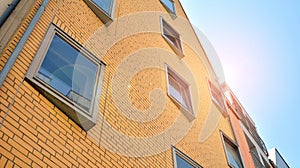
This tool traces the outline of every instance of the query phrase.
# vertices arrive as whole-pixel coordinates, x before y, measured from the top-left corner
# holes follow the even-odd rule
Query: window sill
[[[225,118],[228,117],[228,113],[225,106],[223,109],[220,104],[219,106],[219,103],[214,100],[212,100],[212,101],[217,108],[222,114]]]
[[[182,105],[178,100],[168,93],[167,96],[168,94],[168,96],[174,103],[184,115],[189,121],[191,121],[195,119],[196,117],[194,112],[187,109],[183,106]]]
[[[26,80],[44,96],[58,108],[62,111],[76,123],[83,129],[87,131],[93,127],[96,123],[98,117],[98,113],[94,111],[94,114],[90,113],[83,109],[78,105],[77,105],[70,100],[60,95],[60,93],[53,89],[49,87],[41,80],[37,78],[28,76],[27,75]]]

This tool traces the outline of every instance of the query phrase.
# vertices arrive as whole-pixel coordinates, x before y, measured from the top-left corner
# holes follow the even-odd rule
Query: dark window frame
[[[220,132],[221,137],[224,150],[226,157],[227,162],[230,167],[232,168],[236,168],[235,166],[231,164],[228,158],[228,151],[226,145],[226,143],[235,149],[235,153],[236,151],[239,157],[240,162],[242,167],[240,168],[244,168],[244,164],[241,154],[239,147],[234,141],[221,131]]]
[[[167,42],[176,54],[177,55],[178,55],[180,59],[184,57],[184,53],[182,39],[181,35],[162,17],[160,17],[161,27],[161,32],[163,37]],[[166,31],[165,33],[165,29],[173,35],[169,35],[170,36],[169,38]],[[174,38],[174,40],[170,39],[172,37],[173,38]]]
[[[83,47],[55,25],[51,24],[40,45],[40,47],[36,54],[26,75],[26,80],[30,83],[42,94],[50,101],[67,115],[75,122],[86,131],[95,125],[98,117],[98,111],[100,102],[100,98],[105,68],[105,64],[93,54]],[[89,110],[82,108],[77,102],[73,101],[69,98],[60,92],[42,79],[37,76],[42,64],[44,59],[45,59],[50,46],[55,35],[57,35],[74,49],[78,50],[78,54],[79,53],[86,58],[97,65],[97,72],[95,76],[95,82],[93,91],[93,95],[91,99],[91,105]]]
[[[177,161],[176,156],[180,157],[181,159],[185,161],[189,164],[195,168],[203,168],[203,167],[187,155],[178,149],[176,147],[172,146],[173,163],[173,167],[176,168],[180,168],[178,167],[177,166]]]

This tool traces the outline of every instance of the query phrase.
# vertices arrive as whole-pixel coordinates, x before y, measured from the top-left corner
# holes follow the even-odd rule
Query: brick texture
[[[118,139],[106,139],[105,133],[106,129],[102,127],[102,123],[100,119],[94,127],[86,133],[62,111],[35,89],[26,78],[26,73],[38,49],[49,26],[54,24],[80,44],[87,47],[90,51],[102,60],[106,65],[99,108],[99,112],[114,129],[127,136],[140,138],[154,136],[163,132],[172,125],[181,112],[177,104],[167,95],[166,76],[163,66],[167,59],[162,56],[160,61],[150,55],[147,61],[156,63],[163,69],[151,68],[145,69],[134,75],[129,84],[129,98],[134,107],[142,111],[152,106],[148,95],[153,89],[158,88],[165,94],[166,102],[165,110],[154,120],[146,122],[136,122],[123,115],[115,105],[112,97],[113,91],[112,78],[122,60],[129,55],[146,48],[160,48],[169,53],[173,53],[172,48],[160,34],[149,32],[140,33],[126,37],[117,42],[105,53],[99,53],[97,46],[101,47],[107,39],[97,39],[99,43],[92,47],[86,44],[89,39],[98,28],[105,26],[102,22],[82,0],[51,0],[45,10],[21,52],[18,58],[0,90],[1,108],[0,119],[3,123],[0,128],[0,167],[173,167],[173,162],[171,146],[165,151],[150,156],[138,157],[130,157],[117,153],[105,148],[105,143],[115,144],[116,148],[124,142]],[[195,81],[198,87],[192,92],[200,94],[199,102],[200,108],[196,107],[197,115],[190,130],[175,146],[204,167],[228,167],[219,131],[221,130],[234,140],[233,135],[228,119],[222,116],[209,137],[203,142],[199,142],[199,135],[205,123],[206,118],[213,104],[210,98],[206,79],[211,77],[203,50],[200,56],[191,48],[187,44],[183,44],[185,57],[179,62],[188,66],[190,70],[195,76]],[[146,1],[142,3],[136,0],[116,0],[115,18],[143,11],[149,11],[166,12],[160,1]],[[1,56],[0,68],[4,65],[42,1],[38,0],[10,42]],[[178,17],[187,18],[178,0],[175,0]],[[134,62],[128,62],[128,66],[139,66]],[[131,148],[143,148],[143,144]],[[117,32],[127,28],[118,27]],[[174,135],[180,134],[180,129]],[[164,138],[169,139],[174,137],[170,136]],[[173,19],[167,14],[170,21]],[[182,72],[182,77],[187,72]]]

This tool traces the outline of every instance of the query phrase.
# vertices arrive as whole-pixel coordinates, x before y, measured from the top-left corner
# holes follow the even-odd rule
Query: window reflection
[[[173,147],[172,149],[173,153],[174,164],[174,168],[202,168],[202,166],[185,154],[177,149],[178,148]]]
[[[161,1],[168,9],[169,10],[173,13],[175,13],[175,9],[174,2],[171,0],[161,0]]]
[[[239,152],[237,147],[224,137],[225,139],[224,139],[226,151],[228,161],[230,165],[234,168],[243,168]]]
[[[193,113],[192,109],[191,98],[189,87],[189,85],[185,82],[177,75],[170,69],[168,67],[168,77],[169,89],[168,91],[170,96],[171,96],[182,106],[187,110],[192,113]]]
[[[164,34],[166,38],[168,38],[171,43],[180,51],[182,51],[181,41],[180,36],[174,29],[163,20],[163,34]]]
[[[37,75],[38,79],[39,78],[64,95],[86,110],[89,111],[91,105],[91,101],[93,96],[97,71],[97,65],[87,58],[81,54],[73,47],[63,40],[57,35],[55,35],[50,46]]]
[[[111,8],[112,0],[91,0],[102,9],[109,15],[111,14]]]
[[[176,157],[177,168],[195,168],[191,165],[186,161],[179,156],[177,154]]]

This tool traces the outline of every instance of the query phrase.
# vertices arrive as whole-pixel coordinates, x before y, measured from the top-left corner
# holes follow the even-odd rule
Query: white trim
[[[225,99],[222,91],[220,88],[219,86],[219,88],[215,86],[209,78],[205,78],[207,79],[207,83],[209,88],[211,99],[212,101],[222,113],[226,118],[228,115],[228,111],[227,111]],[[212,94],[212,88],[213,87],[215,87],[215,88],[220,94],[221,103],[223,103],[221,106],[218,101],[219,100],[216,100],[214,96]],[[211,84],[213,86],[211,88]],[[223,108],[222,106],[223,104]]]
[[[164,20],[162,16],[160,16],[161,29],[161,33],[163,37],[171,47],[175,53],[179,56],[180,59],[184,57],[184,51],[183,47],[182,38],[179,32],[172,27],[171,24],[169,24],[165,19]],[[173,31],[178,34],[180,43],[180,48],[177,48],[171,40],[165,35],[164,28],[164,23],[169,26],[172,30]]]
[[[174,168],[178,168],[177,165],[176,155],[177,156],[178,156],[184,160],[192,166],[196,168],[203,168],[203,167],[187,155],[178,149],[176,147],[172,146],[172,152],[173,160]]]
[[[192,96],[191,88],[189,83],[183,78],[173,69],[168,65],[165,62],[166,79],[167,90],[167,94],[176,104],[180,106],[182,110],[181,110],[184,114],[189,120],[192,120],[196,118],[196,114],[194,110],[194,108]],[[188,109],[182,105],[182,103],[178,101],[175,97],[170,94],[170,90],[169,85],[170,85],[169,80],[169,69],[171,73],[172,73],[183,82],[184,82],[185,85],[187,85],[189,94],[188,100],[186,101],[190,101],[187,103],[190,103],[190,109]]]

